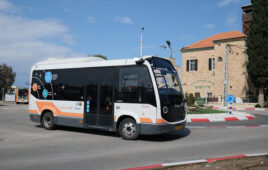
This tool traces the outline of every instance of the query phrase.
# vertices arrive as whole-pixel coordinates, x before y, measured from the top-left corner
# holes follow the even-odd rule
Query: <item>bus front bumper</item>
[[[140,132],[140,134],[145,135],[154,135],[161,134],[177,130],[181,130],[185,128],[186,121],[176,124],[139,124]]]
[[[40,117],[42,116],[35,114],[29,114],[30,120],[34,122],[40,123]]]

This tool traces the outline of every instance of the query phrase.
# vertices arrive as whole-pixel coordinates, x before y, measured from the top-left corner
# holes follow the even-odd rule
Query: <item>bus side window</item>
[[[154,106],[156,106],[156,102],[155,95],[153,88],[153,87],[150,75],[148,69],[146,67],[142,67],[144,68],[139,69],[140,73],[141,90],[142,98],[142,103],[145,103],[150,104]]]
[[[126,67],[120,68],[119,73],[119,84],[117,97],[117,101],[123,102],[126,103],[144,103],[151,104],[155,106],[156,106],[156,104],[154,92],[150,76],[147,67],[141,66],[137,66],[133,67]]]
[[[135,71],[136,69],[132,67],[133,68],[120,68],[119,75],[119,84],[117,100],[123,101],[125,103],[138,103],[139,94],[138,93],[138,75]]]

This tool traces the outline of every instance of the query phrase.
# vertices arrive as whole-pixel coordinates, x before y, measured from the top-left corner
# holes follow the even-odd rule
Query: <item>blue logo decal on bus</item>
[[[47,72],[45,75],[45,81],[48,83],[50,83],[52,79],[52,73],[51,72]]]
[[[45,88],[42,93],[42,94],[45,99],[48,95],[48,92]]]
[[[86,102],[86,112],[90,112],[90,101],[88,99]]]

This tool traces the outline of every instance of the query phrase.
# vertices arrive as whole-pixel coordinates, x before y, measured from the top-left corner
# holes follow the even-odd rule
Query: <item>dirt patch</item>
[[[0,138],[0,142],[4,141],[2,140],[5,140]]]
[[[247,157],[234,159],[217,161],[209,163],[201,163],[186,165],[177,166],[169,167],[154,168],[154,170],[267,170],[268,168],[268,156],[256,156],[252,157]]]

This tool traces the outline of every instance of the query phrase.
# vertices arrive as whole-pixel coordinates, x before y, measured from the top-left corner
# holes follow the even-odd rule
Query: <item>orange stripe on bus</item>
[[[29,110],[29,113],[38,113],[38,111],[36,110]]]
[[[116,120],[116,116],[114,116],[114,120]]]
[[[50,110],[52,111],[54,115],[59,116],[63,116],[78,117],[83,118],[83,114],[79,113],[75,113],[63,112],[58,109],[54,104],[53,102],[46,102],[36,101],[36,104],[40,113],[41,113],[45,110],[48,109],[46,110]]]
[[[167,123],[167,121],[163,119],[159,118],[161,119],[157,119],[156,122],[156,123],[161,124]]]
[[[140,118],[140,121],[143,123],[153,123],[151,119],[149,118]]]

